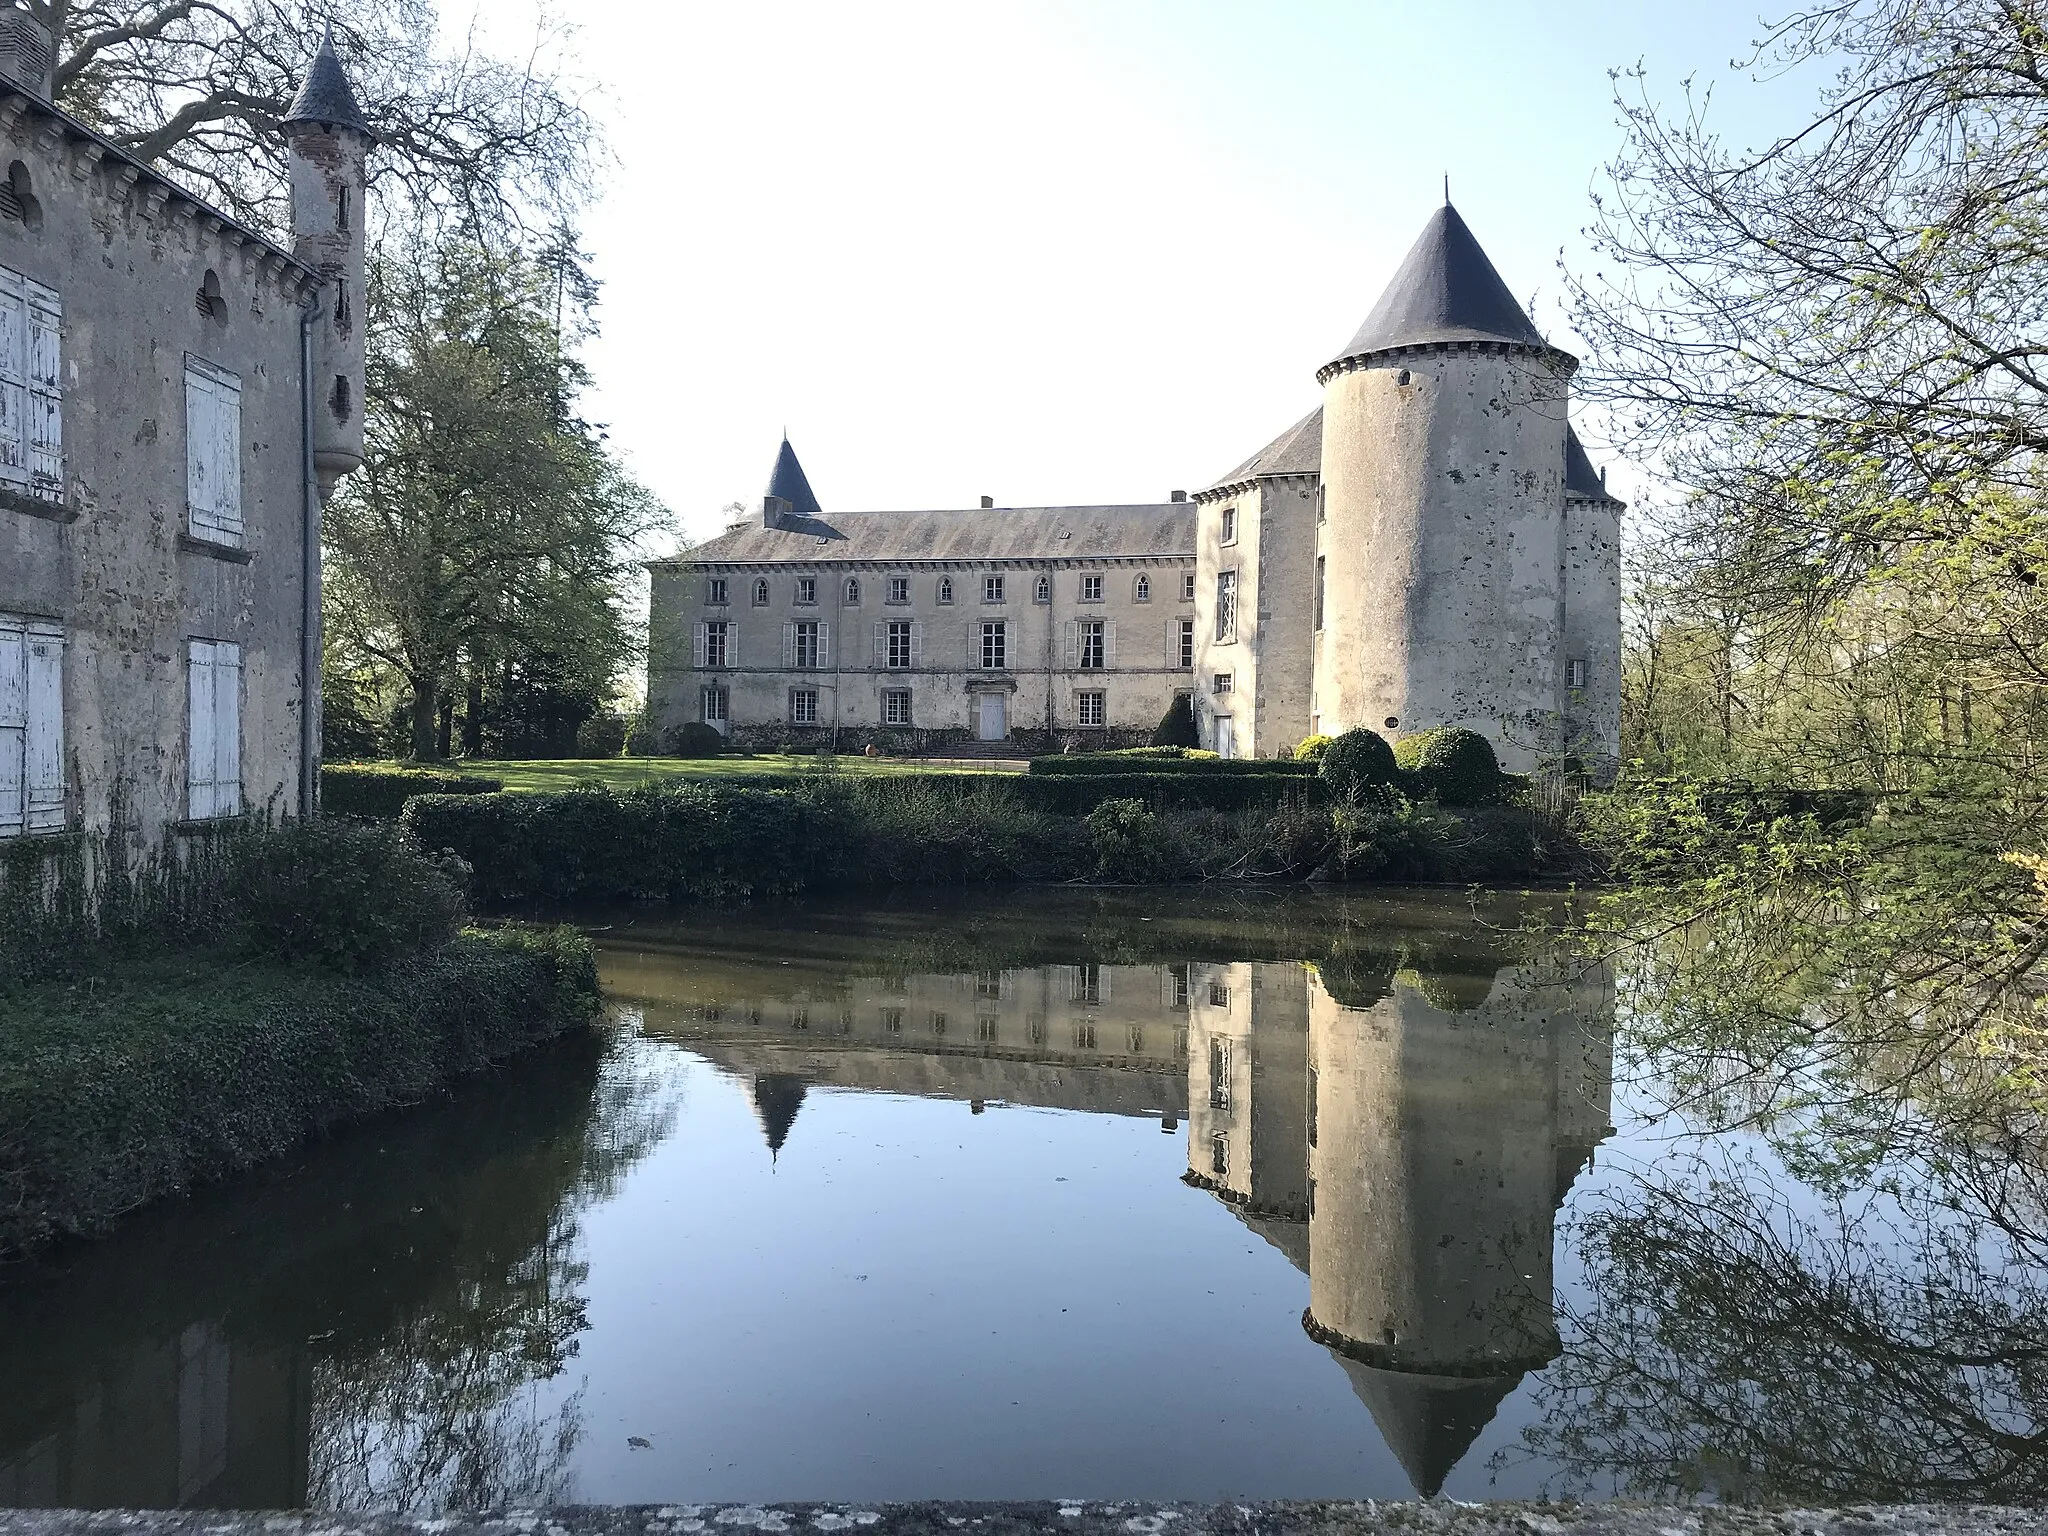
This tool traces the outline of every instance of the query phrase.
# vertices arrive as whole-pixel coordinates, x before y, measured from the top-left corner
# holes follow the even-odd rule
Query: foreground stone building
[[[51,41],[21,9],[0,5],[0,642],[0,838],[115,828],[153,846],[173,828],[253,811],[300,814],[316,802],[319,729],[319,524],[322,496],[362,459],[363,188],[371,135],[330,42],[324,42],[283,125],[292,171],[293,249],[218,212],[51,103]]]
[[[1568,383],[1577,361],[1544,340],[1450,205],[1435,214],[1352,342],[1318,373],[1324,404],[1192,501],[1140,505],[827,513],[785,440],[758,517],[653,570],[648,705],[658,732],[703,720],[742,745],[859,746],[879,736],[919,750],[1006,740],[1025,750],[1143,740],[1177,693],[1190,694],[1204,745],[1227,756],[1284,754],[1305,736],[1367,726],[1393,736],[1451,723],[1483,731],[1517,772],[1573,760],[1602,774],[1619,750],[1619,503],[1568,427]]]

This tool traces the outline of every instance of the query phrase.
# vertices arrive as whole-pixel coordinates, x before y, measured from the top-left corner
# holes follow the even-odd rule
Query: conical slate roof
[[[1323,408],[1319,407],[1209,488],[1216,489],[1264,476],[1320,473]]]
[[[1491,341],[1538,347],[1547,344],[1455,209],[1448,202],[1433,215],[1372,311],[1337,361],[1396,347],[1444,342]]]
[[[795,513],[810,516],[821,516],[821,509],[804,472],[786,436],[781,444],[766,495],[786,501]]]
[[[1600,500],[1614,500],[1574,430],[1567,429],[1565,472],[1565,487],[1568,495]]]
[[[1500,1404],[1519,1384],[1520,1376],[1461,1378],[1415,1374],[1383,1369],[1337,1354],[1358,1396],[1368,1408],[1385,1441],[1420,1496],[1432,1499],[1495,1415]]]
[[[334,46],[331,28],[325,32],[304,79],[283,120],[285,124],[308,122],[351,128],[370,137],[374,135],[365,118]]]
[[[805,1098],[806,1084],[802,1078],[792,1074],[766,1073],[756,1076],[754,1087],[755,1107],[771,1153],[779,1153]]]

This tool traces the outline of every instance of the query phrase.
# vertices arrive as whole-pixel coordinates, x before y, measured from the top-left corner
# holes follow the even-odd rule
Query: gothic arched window
[[[949,577],[943,577],[938,581],[937,592],[937,601],[941,604],[949,604],[954,601],[953,584]]]
[[[1051,599],[1051,581],[1049,575],[1041,574],[1036,579],[1034,586],[1034,601],[1038,603],[1049,603]]]
[[[858,604],[860,600],[860,584],[858,578],[850,577],[846,580],[845,601],[849,604]]]
[[[1149,602],[1151,597],[1151,588],[1148,574],[1139,574],[1134,580],[1133,595],[1135,602]]]
[[[770,587],[767,578],[757,578],[753,586],[753,603],[757,606],[766,606],[770,600]]]

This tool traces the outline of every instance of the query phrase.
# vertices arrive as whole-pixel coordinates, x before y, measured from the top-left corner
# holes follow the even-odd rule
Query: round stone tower
[[[315,325],[312,367],[315,381],[314,458],[323,498],[330,495],[339,478],[357,469],[363,461],[364,317],[366,294],[365,198],[368,154],[375,141],[334,47],[331,31],[323,39],[282,125],[289,149],[295,255],[328,278],[321,320]]]
[[[1326,733],[1363,725],[1391,736],[1456,723],[1492,739],[1505,768],[1528,772],[1563,744],[1565,473],[1568,383],[1577,360],[1546,343],[1448,202],[1433,217],[1357,335],[1317,376],[1325,391],[1322,457],[1326,607],[1316,658],[1316,705]]]

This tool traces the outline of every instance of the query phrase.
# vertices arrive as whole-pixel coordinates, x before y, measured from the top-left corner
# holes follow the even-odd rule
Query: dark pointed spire
[[[1519,1384],[1520,1376],[1461,1378],[1420,1375],[1373,1367],[1339,1354],[1338,1358],[1389,1447],[1420,1496],[1432,1499],[1495,1415],[1500,1404]]]
[[[1434,214],[1355,337],[1335,361],[1396,347],[1443,342],[1489,341],[1541,348],[1547,344],[1449,201]]]
[[[282,121],[286,125],[303,122],[350,128],[371,138],[375,137],[363,114],[345,70],[335,49],[331,26],[325,31],[299,90]]]
[[[1596,469],[1575,432],[1568,427],[1566,443],[1565,470],[1565,487],[1567,495],[1602,501],[1615,499],[1607,489],[1602,473]]]
[[[754,1085],[754,1099],[756,1110],[772,1154],[779,1154],[805,1098],[806,1085],[803,1079],[792,1074],[772,1073],[757,1075]]]
[[[820,516],[821,508],[802,468],[785,434],[781,444],[766,495],[787,502],[794,513],[810,516]]]

